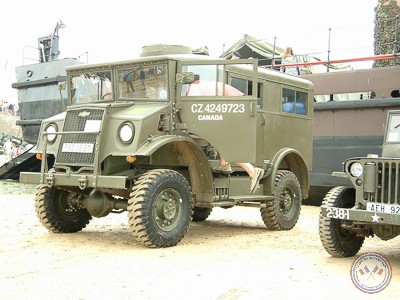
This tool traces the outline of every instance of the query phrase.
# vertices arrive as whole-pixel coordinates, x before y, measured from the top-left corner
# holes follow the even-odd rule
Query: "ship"
[[[50,35],[38,38],[38,45],[37,47],[39,63],[24,65],[16,67],[15,73],[16,77],[16,82],[12,84],[12,87],[17,90],[18,102],[20,113],[20,119],[15,123],[22,128],[23,140],[29,143],[36,144],[40,128],[41,121],[47,118],[65,110],[68,103],[67,95],[65,90],[59,88],[59,84],[65,82],[66,78],[65,67],[83,63],[74,58],[69,58],[59,59],[60,52],[59,47],[59,29],[64,28],[65,25],[62,21],[58,21],[53,31]]]
[[[24,142],[30,144],[34,147],[37,141],[42,120],[64,111],[68,104],[68,100],[66,90],[59,87],[66,81],[66,67],[81,64],[83,63],[74,58],[59,59],[60,52],[59,47],[60,43],[59,34],[59,29],[65,28],[65,24],[61,20],[56,23],[55,29],[49,35],[38,38],[37,50],[38,58],[34,60],[38,63],[16,66],[15,73],[16,82],[12,83],[12,88],[17,89],[17,94],[20,116],[16,123],[22,130],[22,138]],[[0,167],[0,179],[9,179],[18,180],[20,171],[39,171],[40,165],[34,156],[28,151]]]

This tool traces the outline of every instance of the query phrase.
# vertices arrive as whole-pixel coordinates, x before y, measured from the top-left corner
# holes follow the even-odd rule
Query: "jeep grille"
[[[388,162],[377,162],[377,189],[375,202],[380,203],[391,204],[395,204],[400,205],[399,193],[400,179],[399,173],[400,169],[400,162],[395,162],[392,161]]]
[[[77,166],[91,166],[94,162],[95,152],[96,134],[92,133],[86,133],[84,131],[87,120],[102,120],[104,115],[104,110],[86,109],[77,110],[67,111],[67,113],[64,124],[63,132],[82,132],[82,134],[63,134],[61,137],[61,142],[57,157],[57,164],[71,164]],[[93,152],[89,153],[62,151],[64,143],[73,144],[93,144]]]

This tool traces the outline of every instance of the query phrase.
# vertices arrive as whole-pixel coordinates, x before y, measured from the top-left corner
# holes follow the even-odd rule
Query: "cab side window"
[[[247,80],[246,80],[239,78],[231,77],[230,81],[230,85],[242,92],[244,94],[248,94],[247,91]]]
[[[252,91],[253,83],[251,80],[241,79],[243,78],[237,78],[232,76],[230,79],[230,85],[240,91],[245,95],[247,95],[251,96],[252,95]],[[257,96],[258,100],[257,105],[258,108],[263,108],[263,104],[261,100],[262,88],[262,83],[258,82],[257,85]]]
[[[283,88],[282,91],[282,112],[288,113],[292,113],[302,115],[307,115],[307,93],[302,92],[287,88]]]

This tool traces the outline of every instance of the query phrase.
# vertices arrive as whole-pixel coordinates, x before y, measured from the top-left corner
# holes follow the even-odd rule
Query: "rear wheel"
[[[176,245],[185,235],[188,231],[191,220],[192,212],[192,197],[190,187],[185,178],[179,173],[173,170],[161,169],[155,169],[147,172],[140,177],[135,184],[130,195],[128,208],[129,224],[133,235],[137,241],[143,245],[154,248],[168,247]]]
[[[38,185],[35,196],[35,206],[37,215],[43,225],[50,231],[57,233],[72,233],[77,232],[85,228],[92,218],[92,216],[88,213],[87,209],[79,207],[75,198],[77,195],[63,190],[52,187],[50,188],[46,185]]]
[[[262,218],[265,224],[269,229],[276,230],[289,230],[293,228],[297,222],[300,214],[301,206],[301,192],[300,185],[295,175],[290,171],[282,170],[284,171],[278,171],[275,180],[275,188],[273,201],[267,201],[266,206],[260,209]]]
[[[197,222],[198,221],[202,221],[206,220],[211,213],[212,212],[212,208],[198,207],[194,207],[193,211],[193,215],[192,217],[193,221]]]
[[[354,232],[347,230],[342,226],[346,221],[324,217],[320,212],[319,221],[319,231],[320,239],[326,251],[334,257],[350,257],[356,255],[361,248],[366,237],[358,236]],[[352,188],[342,186],[338,186],[330,190],[324,198],[321,206],[341,208],[350,208],[354,206],[355,202],[355,190]]]

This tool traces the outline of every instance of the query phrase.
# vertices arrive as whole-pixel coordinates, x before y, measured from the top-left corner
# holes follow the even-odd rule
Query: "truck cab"
[[[272,70],[260,68],[254,59],[227,60],[192,54],[189,47],[174,45],[145,45],[139,58],[127,61],[68,67],[66,86],[69,102],[66,111],[43,121],[36,149],[37,157],[42,160],[40,173],[26,172],[20,174],[20,182],[38,184],[35,200],[38,216],[45,227],[54,232],[74,232],[82,230],[93,217],[103,217],[111,213],[127,211],[132,234],[139,243],[149,247],[167,247],[176,245],[186,234],[191,221],[204,221],[215,207],[231,208],[238,205],[259,207],[264,224],[272,230],[288,230],[294,227],[299,217],[302,199],[308,197],[309,175],[312,165],[313,86],[309,81]],[[249,194],[250,175],[234,162],[246,162],[265,171],[254,194]],[[232,173],[214,171],[222,156],[233,165]],[[50,158],[54,158],[54,164],[49,164]]]

